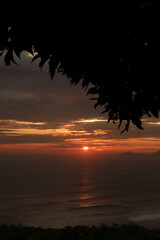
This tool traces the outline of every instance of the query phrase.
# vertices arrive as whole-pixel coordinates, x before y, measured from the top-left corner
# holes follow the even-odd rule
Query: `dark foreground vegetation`
[[[114,224],[110,227],[103,225],[99,227],[94,226],[90,227],[85,226],[67,227],[59,229],[54,229],[50,228],[44,229],[40,227],[31,227],[19,225],[17,226],[13,225],[7,226],[9,225],[0,225],[0,240],[11,240],[9,239],[16,240],[42,240],[40,239],[47,240],[69,240],[99,240],[103,239],[108,240],[160,240],[160,230],[152,229],[147,229],[140,226],[134,224],[126,225],[120,225]]]

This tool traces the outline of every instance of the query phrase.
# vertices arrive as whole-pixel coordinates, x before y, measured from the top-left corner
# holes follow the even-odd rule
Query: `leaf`
[[[97,98],[90,98],[90,100],[97,100]]]
[[[126,130],[127,129],[123,129],[121,132],[122,135]]]
[[[59,62],[58,57],[57,59],[55,55],[55,57],[52,56],[49,61],[49,70],[51,77],[51,79],[54,77],[56,69],[58,66]]]
[[[63,72],[63,65],[61,63],[58,68],[58,73]]]
[[[20,56],[21,50],[15,48],[14,51],[17,57],[20,59]]]
[[[82,82],[82,88],[86,88],[84,89],[87,90],[89,84],[88,79],[84,78]]]
[[[95,87],[91,88],[90,88],[87,93],[87,95],[92,94],[97,94],[98,92],[97,88]]]
[[[122,134],[126,131],[128,132],[129,127],[130,123],[130,118],[129,121],[128,119],[124,129],[121,131],[121,135]]]
[[[121,118],[118,126],[118,130],[119,130],[123,120]]]
[[[6,54],[4,58],[4,60],[6,65],[10,65],[11,63],[11,61],[16,64],[17,64],[15,61],[13,57],[13,50],[9,49]]]
[[[1,51],[0,54],[1,57],[2,55],[4,52],[5,51]]]
[[[31,53],[29,54],[34,55],[34,50],[33,46],[28,46],[30,47],[27,47],[26,51],[28,51],[28,53]]]
[[[110,109],[109,105],[106,105],[105,108],[105,110],[100,113],[103,114],[109,111]]]
[[[158,114],[158,110],[156,109],[151,109],[151,113],[152,113],[154,117],[159,118]]]
[[[41,60],[39,64],[39,66],[42,70],[42,68],[46,62],[47,60],[47,58],[45,57],[41,57]]]
[[[132,121],[136,126],[138,128],[142,130],[143,130],[142,123],[142,121],[138,118],[133,118],[131,119]]]
[[[34,61],[40,57],[39,54],[36,54],[32,59],[31,63],[32,62]]]

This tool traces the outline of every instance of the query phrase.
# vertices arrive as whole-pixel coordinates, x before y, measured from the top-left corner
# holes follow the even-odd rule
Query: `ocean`
[[[13,159],[4,157],[0,159],[0,224],[21,224],[31,226],[36,226],[58,228],[67,226],[84,225],[96,225],[118,223],[128,223],[132,222],[136,224],[158,226],[160,218],[160,160],[159,155],[150,154],[149,156],[144,154],[140,155],[133,155],[129,153],[115,156],[105,155],[107,156],[97,156],[90,155],[66,157],[50,156],[33,157],[29,156],[19,156]]]

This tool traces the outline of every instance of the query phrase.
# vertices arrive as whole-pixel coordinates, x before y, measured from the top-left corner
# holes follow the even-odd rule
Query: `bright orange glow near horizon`
[[[160,150],[160,136],[146,136],[132,137],[126,136],[126,138],[115,138],[111,130],[104,129],[104,126],[97,125],[93,128],[90,126],[91,123],[96,124],[104,119],[92,119],[83,119],[85,126],[81,123],[82,120],[78,120],[73,123],[70,121],[63,122],[59,121],[55,122],[35,122],[12,120],[7,119],[5,120],[0,120],[1,134],[0,149],[0,153],[4,152],[9,153],[10,152],[18,153],[22,152],[29,153],[27,152],[34,153],[52,154],[65,153],[71,153],[78,154],[89,150],[89,154],[92,154],[93,152],[110,153],[119,153],[126,152],[130,151],[136,153],[148,153],[158,151]],[[148,125],[152,125],[150,121]],[[155,125],[160,122],[152,124]],[[87,127],[87,123],[90,125]]]
[[[86,151],[90,148],[88,146],[84,146],[83,149],[85,151]]]

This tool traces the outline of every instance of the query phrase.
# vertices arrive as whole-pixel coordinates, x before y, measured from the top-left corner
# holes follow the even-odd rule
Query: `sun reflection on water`
[[[91,195],[87,194],[82,194],[80,197],[81,200],[86,200],[91,198]]]
[[[93,180],[91,175],[91,171],[90,173],[88,165],[87,163],[84,163],[84,165],[82,169],[81,177],[81,181],[80,194],[79,199],[81,200],[80,207],[82,207],[82,208],[95,206],[94,200],[95,196],[95,195],[92,191],[92,184]]]

